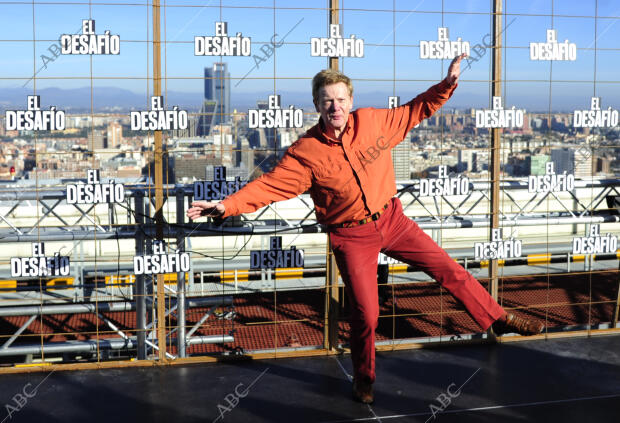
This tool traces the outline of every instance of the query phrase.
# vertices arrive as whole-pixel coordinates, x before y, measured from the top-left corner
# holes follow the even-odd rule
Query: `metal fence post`
[[[491,206],[490,239],[492,239],[493,229],[499,228],[499,216],[500,178],[500,151],[501,147],[500,132],[500,128],[493,128],[491,131],[491,164],[490,168],[491,178]],[[501,41],[502,27],[502,0],[494,0],[493,5],[493,29],[492,81],[491,88],[492,96],[501,96],[501,51],[502,45]],[[498,300],[498,262],[496,258],[489,261],[489,290],[494,299]]]
[[[145,360],[147,356],[146,347],[146,323],[147,319],[145,283],[145,275],[136,275],[133,290],[133,294],[136,304],[136,320],[137,354],[138,360]],[[145,208],[144,205],[144,193],[141,191],[135,191],[134,196],[135,222],[136,226],[135,237],[135,250],[136,256],[144,255],[145,240],[141,228],[144,223]]]
[[[163,210],[164,199],[163,192],[163,152],[162,131],[158,130],[154,132],[155,192],[155,198],[156,202],[155,209],[156,237],[159,240],[163,240],[163,229],[164,225]],[[161,96],[161,44],[160,29],[161,25],[160,0],[153,0],[152,14],[153,18],[153,87],[154,96]],[[166,342],[165,309],[164,274],[158,274],[156,278],[157,282],[157,330],[159,361],[166,361]]]
[[[324,320],[325,322],[323,348],[333,351],[337,349],[338,343],[339,304],[340,300],[338,285],[338,270],[329,239],[329,235],[327,236],[326,257],[326,282],[325,311]],[[339,0],[330,0],[330,24],[339,24]],[[328,64],[330,69],[339,70],[338,57],[329,57]]]
[[[179,272],[177,276],[177,355],[181,358],[186,357],[186,334],[185,330],[186,324],[186,306],[185,289],[186,285],[185,280],[186,272]],[[177,234],[177,252],[181,253],[185,251],[185,232],[183,228],[184,220],[184,190],[179,185],[176,189],[176,206]]]

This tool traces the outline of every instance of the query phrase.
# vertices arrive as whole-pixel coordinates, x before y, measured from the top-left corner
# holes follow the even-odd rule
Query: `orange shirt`
[[[362,108],[351,112],[340,140],[333,139],[324,134],[322,120],[290,146],[280,162],[269,172],[249,183],[240,190],[222,201],[226,209],[223,217],[252,212],[270,203],[293,198],[308,190],[314,203],[318,223],[331,224],[360,220],[380,210],[396,192],[395,178],[390,150],[400,142],[415,125],[433,114],[449,99],[457,85],[451,86],[444,80],[404,105],[389,109]]]

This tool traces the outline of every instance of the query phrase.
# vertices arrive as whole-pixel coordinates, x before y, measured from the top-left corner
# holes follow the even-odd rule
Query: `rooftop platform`
[[[494,344],[465,345],[384,352],[378,352],[374,403],[371,407],[351,400],[351,361],[347,355],[133,368],[12,374],[2,375],[2,401],[13,406],[15,394],[30,394],[19,411],[13,410],[9,419],[6,405],[2,412],[6,421],[27,422],[41,421],[52,422],[324,422],[592,422],[615,421],[620,413],[620,335],[616,333],[587,337],[542,339]]]

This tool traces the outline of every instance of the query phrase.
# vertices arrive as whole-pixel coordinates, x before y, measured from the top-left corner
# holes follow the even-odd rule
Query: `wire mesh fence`
[[[325,224],[319,224],[309,192],[223,221],[206,218],[192,223],[184,214],[194,199],[220,200],[274,168],[289,146],[320,120],[311,93],[311,78],[324,67],[339,69],[354,81],[354,107],[397,107],[443,79],[453,56],[466,51],[458,86],[448,104],[410,131],[391,153],[403,211],[488,289],[506,310],[546,323],[544,336],[612,331],[618,327],[618,209],[619,205],[617,79],[619,12],[611,2],[422,1],[350,2],[219,1],[194,3],[170,1],[126,2],[0,1],[0,48],[6,65],[0,71],[3,117],[0,123],[0,243],[0,359],[7,367],[73,362],[88,367],[103,363],[182,362],[185,357],[216,361],[225,356],[279,356],[329,354],[349,348],[349,298],[336,267]],[[378,349],[405,348],[427,343],[490,339],[457,301],[419,268],[381,255],[376,275],[380,312],[376,338]]]

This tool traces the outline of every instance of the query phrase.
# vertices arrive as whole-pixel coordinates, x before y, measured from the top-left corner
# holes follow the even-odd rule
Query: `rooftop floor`
[[[10,421],[21,422],[216,422],[429,422],[591,422],[614,421],[620,413],[620,334],[602,336],[539,340],[493,344],[469,345],[378,353],[374,403],[371,407],[351,400],[351,364],[349,355],[171,366],[2,375],[2,398],[6,420],[16,394],[30,393],[20,411],[12,410]]]

